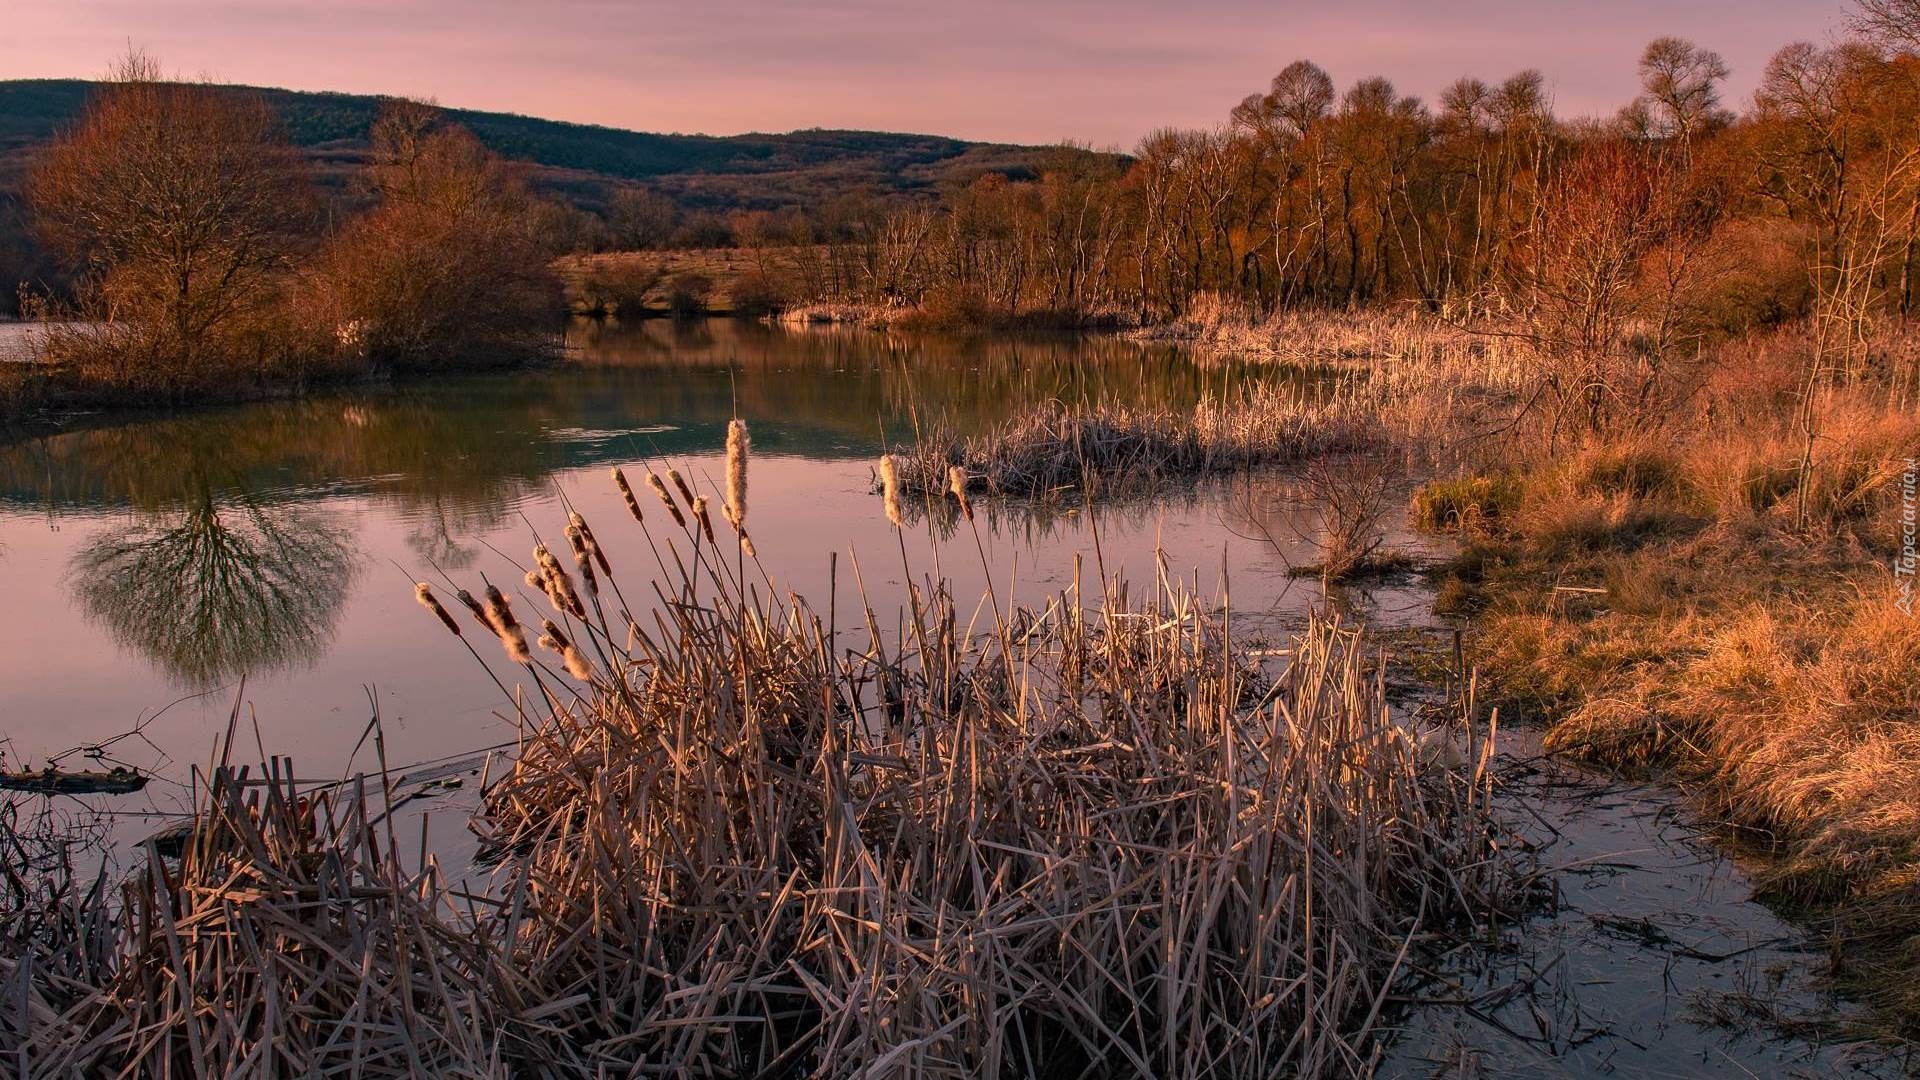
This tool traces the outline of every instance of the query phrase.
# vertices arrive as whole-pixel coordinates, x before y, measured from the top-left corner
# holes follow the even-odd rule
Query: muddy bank
[[[1537,732],[1506,734],[1497,806],[1518,839],[1536,849],[1542,868],[1543,907],[1538,914],[1422,964],[1402,994],[1403,1013],[1379,1076],[1696,1077],[1894,1077],[1911,1075],[1920,1064],[1912,1049],[1874,1042],[1864,1032],[1865,1009],[1826,990],[1828,961],[1815,934],[1758,903],[1749,869],[1715,844],[1711,827],[1690,813],[1676,789],[1612,778],[1541,754]]]

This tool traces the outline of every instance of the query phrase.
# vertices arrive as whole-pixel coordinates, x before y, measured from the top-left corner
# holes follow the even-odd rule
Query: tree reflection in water
[[[343,532],[313,514],[289,507],[267,507],[242,498],[220,507],[204,488],[185,511],[161,511],[141,523],[97,537],[74,557],[70,570],[86,615],[104,625],[120,645],[142,652],[176,681],[196,689],[212,687],[247,674],[315,659],[330,639],[356,567]]]

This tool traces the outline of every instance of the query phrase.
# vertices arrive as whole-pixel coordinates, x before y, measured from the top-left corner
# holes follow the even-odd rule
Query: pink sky
[[[914,131],[1020,142],[1078,141],[1127,149],[1154,127],[1211,125],[1291,59],[1313,58],[1342,84],[1377,73],[1426,98],[1463,73],[1494,81],[1524,66],[1544,71],[1561,115],[1608,113],[1633,94],[1637,53],[1653,36],[1682,35],[1721,52],[1733,69],[1727,97],[1743,101],[1769,54],[1792,40],[1828,41],[1841,30],[1845,0],[1322,0],[1026,0],[813,0],[709,0],[3,0],[0,4],[0,78],[96,76],[130,41],[182,74],[250,84],[433,97],[443,104],[656,131],[779,131],[814,126]]]

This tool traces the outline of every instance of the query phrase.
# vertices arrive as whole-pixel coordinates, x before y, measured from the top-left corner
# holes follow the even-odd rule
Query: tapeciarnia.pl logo
[[[1894,572],[1897,592],[1896,605],[1911,618],[1914,612],[1914,601],[1916,565],[1916,487],[1917,471],[1915,458],[1907,458],[1901,484],[1902,511],[1900,521],[1900,551],[1894,562]]]

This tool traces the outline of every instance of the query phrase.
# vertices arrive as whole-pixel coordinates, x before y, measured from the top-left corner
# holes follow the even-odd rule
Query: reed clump
[[[1167,481],[1259,467],[1292,465],[1319,456],[1366,450],[1381,445],[1387,435],[1377,413],[1352,394],[1336,394],[1318,401],[1302,393],[1264,385],[1227,399],[1208,398],[1189,410],[1141,408],[1109,404],[1075,407],[1053,402],[1022,412],[987,433],[969,438],[931,437],[899,456],[901,489],[916,496],[938,496],[951,489],[951,468],[964,469],[968,488],[1013,497],[1041,497],[1098,484],[1104,491],[1142,490]]]
[[[320,791],[302,790],[286,762],[275,760],[261,776],[223,763],[204,778],[183,850],[175,860],[148,848],[144,865],[113,891],[102,876],[91,889],[70,889],[25,913],[43,931],[32,938],[11,937],[0,966],[9,984],[0,1010],[0,1057],[20,1076],[497,1075],[512,1026],[514,986],[482,932],[456,915],[439,869],[430,859],[403,866],[375,779]]]
[[[113,919],[64,923],[97,927],[106,946],[12,949],[0,1031],[28,1075],[241,1073],[264,1066],[295,1074],[547,1076],[1103,1075],[1257,1077],[1365,1072],[1410,952],[1507,904],[1515,878],[1489,814],[1493,728],[1462,695],[1466,754],[1438,756],[1388,709],[1379,658],[1357,631],[1315,620],[1281,657],[1238,644],[1228,615],[1167,584],[1142,596],[1111,580],[1090,596],[1074,586],[1035,607],[993,605],[994,626],[974,634],[944,583],[910,590],[903,630],[849,630],[779,589],[697,515],[649,538],[663,575],[648,609],[615,606],[614,560],[581,559],[607,579],[584,610],[551,596],[539,643],[580,680],[557,682],[544,655],[515,656],[538,692],[510,767],[485,783],[476,818],[492,877],[453,896],[435,866],[402,867],[382,786],[301,791],[282,763],[258,780],[224,767],[202,791],[186,854],[135,876]],[[488,586],[485,602],[454,592],[489,632],[526,646],[506,595]],[[426,588],[422,615],[465,637]]]
[[[1483,728],[1477,769],[1433,769],[1410,731],[1391,721],[1359,634],[1318,621],[1297,640],[1285,670],[1269,676],[1234,648],[1225,618],[1172,591],[1127,605],[1117,585],[1090,611],[1069,595],[1007,615],[1019,642],[958,632],[959,611],[941,588],[915,603],[905,640],[844,643],[804,604],[743,601],[719,572],[712,605],[684,605],[634,638],[634,668],[610,681],[623,689],[555,708],[489,795],[479,821],[518,897],[508,963],[544,998],[575,1003],[543,1014],[561,1054],[582,1070],[625,1072],[651,1064],[685,1076],[766,1072],[848,1077],[893,1068],[929,1075],[1273,1076],[1363,1069],[1388,990],[1411,941],[1499,904],[1504,880],[1489,841]]]

